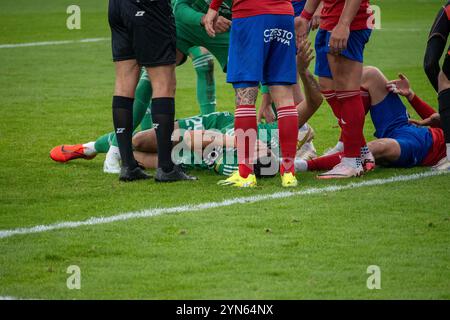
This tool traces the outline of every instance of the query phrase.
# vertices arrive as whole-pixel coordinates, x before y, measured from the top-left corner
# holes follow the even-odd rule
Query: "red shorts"
[[[429,128],[433,138],[433,143],[431,148],[428,154],[421,164],[423,166],[432,166],[438,163],[442,158],[446,157],[446,147],[444,135],[442,128]]]

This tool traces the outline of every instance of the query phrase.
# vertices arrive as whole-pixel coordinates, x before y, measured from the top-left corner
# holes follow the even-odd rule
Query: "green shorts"
[[[198,46],[204,47],[209,51],[217,58],[224,72],[226,72],[226,68],[228,59],[229,37],[230,33],[229,32],[217,34],[215,38],[210,38],[202,26],[194,26],[185,24],[178,21],[176,22],[177,34],[177,48],[186,55],[188,55],[188,51],[191,47]]]

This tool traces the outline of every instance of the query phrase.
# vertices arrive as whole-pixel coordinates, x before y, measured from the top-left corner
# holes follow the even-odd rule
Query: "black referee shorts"
[[[176,60],[176,30],[174,17],[170,0],[109,0],[109,22],[112,35],[112,52],[114,62],[135,59],[141,66],[150,67],[175,64]]]

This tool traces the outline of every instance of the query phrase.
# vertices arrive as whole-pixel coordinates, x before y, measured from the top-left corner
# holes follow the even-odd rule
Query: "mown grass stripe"
[[[429,171],[429,172],[406,175],[395,176],[388,178],[367,180],[360,182],[355,182],[344,185],[335,185],[319,188],[310,188],[298,191],[288,191],[244,197],[227,199],[219,202],[210,202],[193,205],[188,205],[166,208],[157,208],[120,214],[107,217],[92,217],[83,221],[69,221],[46,225],[38,225],[33,227],[19,228],[7,230],[0,230],[0,238],[8,238],[17,235],[25,235],[37,233],[41,233],[55,230],[68,229],[104,224],[141,218],[148,218],[165,214],[202,211],[208,209],[225,207],[237,204],[247,204],[283,198],[288,198],[298,196],[314,195],[372,186],[376,186],[399,182],[411,181],[444,174],[449,172],[443,172]]]

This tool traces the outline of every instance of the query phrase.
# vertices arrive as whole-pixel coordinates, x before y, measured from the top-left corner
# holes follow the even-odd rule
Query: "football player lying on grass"
[[[206,115],[177,120],[174,125],[175,129],[173,137],[175,162],[183,164],[186,168],[212,169],[220,174],[231,175],[238,168],[237,152],[235,148],[234,125],[234,116],[227,112],[217,112]],[[106,152],[114,132],[110,132],[108,140],[104,135],[96,141],[81,145],[66,145],[58,146],[52,149],[50,156],[54,161],[65,162],[80,158],[91,159],[101,152]],[[156,133],[154,128],[136,133],[133,137],[134,156],[140,165],[145,168],[152,169],[157,168],[158,164]],[[258,124],[258,152],[257,167],[261,168],[264,164],[270,167],[269,159],[275,159],[279,149],[278,132],[278,121],[268,124],[262,123]],[[311,159],[317,156],[313,144],[314,132],[308,124],[303,124],[298,133],[297,156],[303,159]],[[110,167],[108,173],[118,173],[119,170],[113,171]],[[277,172],[275,163],[273,163],[275,171],[272,175]],[[121,169],[119,163],[117,168]]]
[[[378,165],[396,167],[433,166],[446,157],[446,148],[443,131],[440,127],[440,121],[439,114],[431,107],[423,101],[412,91],[409,81],[404,75],[400,74],[397,80],[389,81],[380,70],[374,67],[365,67],[363,71],[363,78],[361,91],[366,111],[370,112],[373,124],[376,130],[374,134],[377,139],[368,143],[368,147],[372,153]],[[342,156],[342,142],[338,142],[331,152],[321,157],[308,161],[297,159],[296,164],[296,171],[330,170],[339,163]],[[405,96],[422,120],[415,120],[409,119],[406,108],[399,96]],[[318,178],[327,179],[331,174],[325,175],[321,174]]]
[[[219,173],[230,174],[237,169],[237,155],[227,150],[234,147],[234,116],[226,112],[218,112],[207,115],[181,119],[175,122],[175,136],[180,137],[173,142],[177,145],[183,140],[184,146],[179,147],[185,151],[188,144],[186,140],[192,141],[193,136],[200,140],[191,145],[191,150],[196,146],[202,146],[203,157],[198,159],[200,149],[196,150],[196,154],[185,155],[183,151],[182,159],[175,159],[187,165],[192,165],[193,159],[197,159],[195,167],[210,168],[214,167]],[[315,158],[315,150],[312,141],[314,134],[312,129],[306,122],[315,112],[321,104],[323,100],[318,83],[308,70],[308,66],[313,58],[310,43],[305,40],[301,44],[298,56],[298,69],[305,93],[305,99],[296,107],[299,114],[299,128],[297,150],[297,156],[306,159]],[[113,132],[102,136],[97,141],[76,145],[63,145],[53,148],[49,154],[52,159],[59,162],[66,162],[77,158],[92,159],[99,153],[107,153],[114,133]],[[133,138],[133,145],[135,149],[135,157],[145,168],[155,168],[157,151],[156,138],[154,128],[137,133]],[[278,132],[278,122],[268,123],[262,123],[258,125],[259,152],[264,158],[264,144],[271,152],[276,157],[279,149]],[[108,173],[120,173],[120,156],[118,152],[105,160],[104,171]],[[224,163],[221,157],[223,153],[227,156]]]

